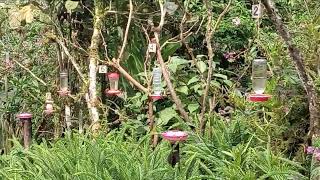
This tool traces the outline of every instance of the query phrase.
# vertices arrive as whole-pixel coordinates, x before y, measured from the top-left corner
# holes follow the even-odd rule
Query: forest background
[[[320,147],[318,140],[320,134],[319,121],[320,58],[319,54],[320,2],[308,0],[278,0],[272,1],[228,0],[177,0],[169,2],[161,0],[146,1],[142,0],[105,1],[101,0],[83,0],[79,1],[51,0],[34,1],[0,2],[0,48],[4,63],[0,68],[0,151],[0,177],[10,179],[173,179],[258,179],[316,179],[319,173],[316,156],[305,156],[306,146]],[[250,103],[245,96],[252,92],[251,73],[251,62],[260,55],[268,60],[268,80],[266,93],[273,95],[267,103]],[[167,162],[167,156],[171,150],[169,144],[161,139],[160,133],[170,129],[179,129],[189,132],[189,139],[180,146],[181,159],[177,166],[171,167]],[[15,116],[21,112],[32,112],[33,144],[27,151],[20,145],[22,134],[22,124]],[[149,99],[152,92],[152,69],[159,64],[163,72],[164,99],[155,101]],[[119,86],[122,93],[118,96],[106,96],[105,91],[110,85],[104,73],[99,73],[100,65],[106,65],[109,72],[120,72]],[[62,97],[58,94],[60,72],[68,72],[70,94]],[[52,94],[54,113],[49,116],[44,113],[47,92]],[[264,10],[262,18],[253,19],[251,9],[254,4],[260,4]],[[157,47],[156,53],[150,53],[147,46],[154,42]],[[9,59],[4,58],[7,51]]]

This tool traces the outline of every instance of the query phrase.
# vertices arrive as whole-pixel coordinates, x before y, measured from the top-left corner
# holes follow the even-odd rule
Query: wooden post
[[[24,147],[25,149],[29,149],[30,146],[32,142],[32,123],[31,118],[32,120],[32,114],[26,113],[21,113],[23,114],[19,114],[18,117],[22,122],[23,124],[23,133]]]
[[[30,147],[32,140],[32,124],[31,119],[26,119],[23,121],[24,137],[24,145],[25,149],[28,149]]]

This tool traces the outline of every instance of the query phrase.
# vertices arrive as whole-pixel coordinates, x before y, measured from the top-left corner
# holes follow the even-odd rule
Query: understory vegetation
[[[167,157],[171,150],[168,142],[160,142],[156,148],[152,150],[149,135],[143,136],[139,135],[129,127],[125,126],[119,131],[112,131],[106,135],[97,137],[93,139],[80,135],[74,135],[71,139],[62,139],[52,144],[44,141],[41,145],[34,145],[30,151],[26,151],[18,144],[14,150],[1,158],[1,170],[0,177],[7,179],[266,179],[270,178],[275,179],[309,179],[304,175],[307,171],[300,163],[294,162],[287,159],[279,153],[272,152],[270,145],[270,136],[257,136],[252,128],[239,120],[235,120],[227,126],[221,119],[212,120],[211,133],[201,138],[195,134],[191,134],[189,140],[181,146],[181,163],[174,168],[169,165],[167,161]]]
[[[159,179],[297,179],[318,179],[320,171],[317,156],[320,146],[320,110],[319,106],[320,74],[320,2],[304,0],[193,0],[114,0],[21,0],[16,2],[0,2],[0,53],[3,58],[0,68],[0,179]],[[260,57],[267,60],[267,83],[264,93],[272,96],[267,102],[250,102],[247,97],[252,93],[252,61]],[[161,133],[170,130],[179,130],[189,133],[186,142],[179,142],[179,152],[178,163],[172,166],[169,162],[174,145],[164,139]],[[153,71],[156,67],[162,70],[161,99],[154,100]],[[22,112],[32,113],[32,135],[26,136],[25,122],[16,117]],[[112,83],[108,77],[111,72],[120,75],[118,95],[108,93]],[[253,19],[252,5],[261,5],[262,17]],[[64,72],[67,78],[67,91],[62,91],[61,76]],[[24,145],[23,138],[31,138],[31,144]],[[47,111],[48,105],[52,105],[52,111]],[[154,45],[154,52],[149,48],[150,44]],[[306,150],[312,148],[312,153]],[[107,72],[102,71],[106,66]]]

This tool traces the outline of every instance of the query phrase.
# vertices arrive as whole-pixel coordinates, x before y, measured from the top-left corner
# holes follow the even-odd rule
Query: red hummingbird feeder
[[[188,133],[183,131],[182,131],[172,130],[174,131],[169,131],[162,133],[162,137],[172,143],[176,143],[178,142],[185,141],[188,137]]]
[[[44,112],[46,115],[51,115],[54,111],[53,102],[54,104],[54,102],[51,96],[51,93],[46,93],[45,109]]]
[[[168,161],[171,166],[174,167],[180,160],[180,152],[179,143],[184,141],[187,140],[188,136],[188,133],[183,131],[182,131],[172,130],[174,131],[169,131],[162,133],[162,137],[167,140],[171,143],[172,150],[168,157]]]
[[[111,72],[113,73],[108,73],[106,74],[109,80],[110,88],[111,89],[107,89],[105,93],[110,96],[112,96],[117,95],[121,93],[122,92],[118,89],[119,83],[120,74],[116,72]]]
[[[249,101],[254,102],[264,102],[269,100],[272,96],[267,94],[264,94],[265,88],[266,90],[267,76],[267,63],[266,59],[262,58],[258,58],[254,60],[253,59],[252,68],[252,83],[253,91],[256,93],[252,94],[249,94],[248,99]]]

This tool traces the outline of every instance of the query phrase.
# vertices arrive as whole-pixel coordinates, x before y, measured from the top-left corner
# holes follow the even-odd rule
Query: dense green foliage
[[[167,163],[167,156],[170,151],[168,142],[162,142],[152,151],[149,141],[149,136],[140,137],[137,141],[137,135],[134,131],[129,136],[128,132],[131,132],[129,127],[125,127],[119,131],[112,132],[105,136],[93,139],[83,136],[76,135],[71,139],[62,139],[53,144],[44,143],[33,146],[30,151],[25,151],[18,145],[11,153],[0,158],[0,177],[8,179],[120,179],[211,179],[287,179],[291,178],[308,179],[300,173],[307,171],[298,164],[286,159],[279,155],[271,152],[269,145],[265,146],[269,142],[262,142],[264,137],[255,136],[253,131],[251,130],[240,121],[235,120],[229,125],[223,124],[220,118],[212,121],[212,134],[201,138],[194,134],[192,134],[187,142],[182,145],[181,152],[182,159],[180,164],[173,168]]]
[[[320,170],[310,157],[305,156],[304,151],[309,125],[309,112],[306,94],[284,43],[278,35],[273,24],[266,14],[259,21],[251,18],[251,0],[233,0],[228,11],[222,18],[220,24],[215,24],[229,2],[225,0],[209,0],[213,18],[212,27],[218,25],[211,40],[214,52],[213,69],[207,101],[207,110],[204,117],[208,122],[203,136],[198,133],[199,117],[209,69],[208,50],[206,46],[207,16],[207,8],[201,0],[174,1],[180,6],[176,12],[165,17],[165,23],[160,35],[161,54],[169,71],[172,84],[192,121],[186,123],[180,115],[168,89],[167,83],[163,82],[165,98],[153,103],[155,122],[154,129],[150,128],[150,119],[148,115],[148,93],[142,92],[122,75],[120,79],[120,87],[123,93],[120,97],[106,97],[103,92],[109,85],[103,74],[97,74],[97,102],[92,103],[97,106],[99,114],[100,134],[94,137],[90,131],[92,124],[90,110],[86,97],[88,91],[89,59],[92,55],[91,43],[96,13],[94,9],[103,9],[104,15],[101,25],[101,42],[97,48],[98,52],[96,59],[98,65],[111,63],[119,54],[123,41],[128,20],[129,8],[129,0],[117,1],[83,0],[74,8],[64,0],[44,0],[40,1],[23,1],[0,8],[0,54],[4,56],[6,51],[10,52],[11,67],[0,66],[0,179],[261,179],[307,179],[316,177]],[[119,65],[134,79],[149,90],[153,67],[157,64],[155,54],[147,55],[148,42],[153,36],[153,25],[158,26],[160,19],[160,5],[162,1],[133,0],[133,16],[128,36],[128,42]],[[293,36],[295,44],[300,48],[304,58],[308,75],[312,78],[319,94],[320,86],[320,49],[319,45],[320,31],[320,2],[303,0],[275,0],[275,4]],[[247,102],[246,95],[252,91],[251,76],[251,61],[259,56],[264,56],[268,61],[268,81],[266,93],[274,95],[270,101],[263,103]],[[187,142],[181,144],[181,162],[174,169],[167,163],[167,157],[171,146],[160,137],[158,145],[153,149],[151,143],[154,133],[158,135],[167,129],[181,129],[189,132],[190,136]],[[33,144],[30,150],[23,150],[20,144],[22,135],[22,126],[15,116],[20,112],[33,112]],[[62,98],[58,95],[59,85],[59,72],[68,69],[71,94],[69,98]],[[52,92],[55,111],[52,116],[45,116],[43,112],[46,92]],[[64,111],[64,105],[71,106],[72,136],[68,137]],[[70,58],[74,58],[84,76],[83,81]],[[109,71],[118,70],[113,66],[109,66]],[[20,18],[18,22],[15,12],[19,12]],[[59,42],[68,50],[69,57]],[[183,43],[181,39],[181,35],[186,36]],[[234,20],[239,20],[239,24],[235,24]]]

